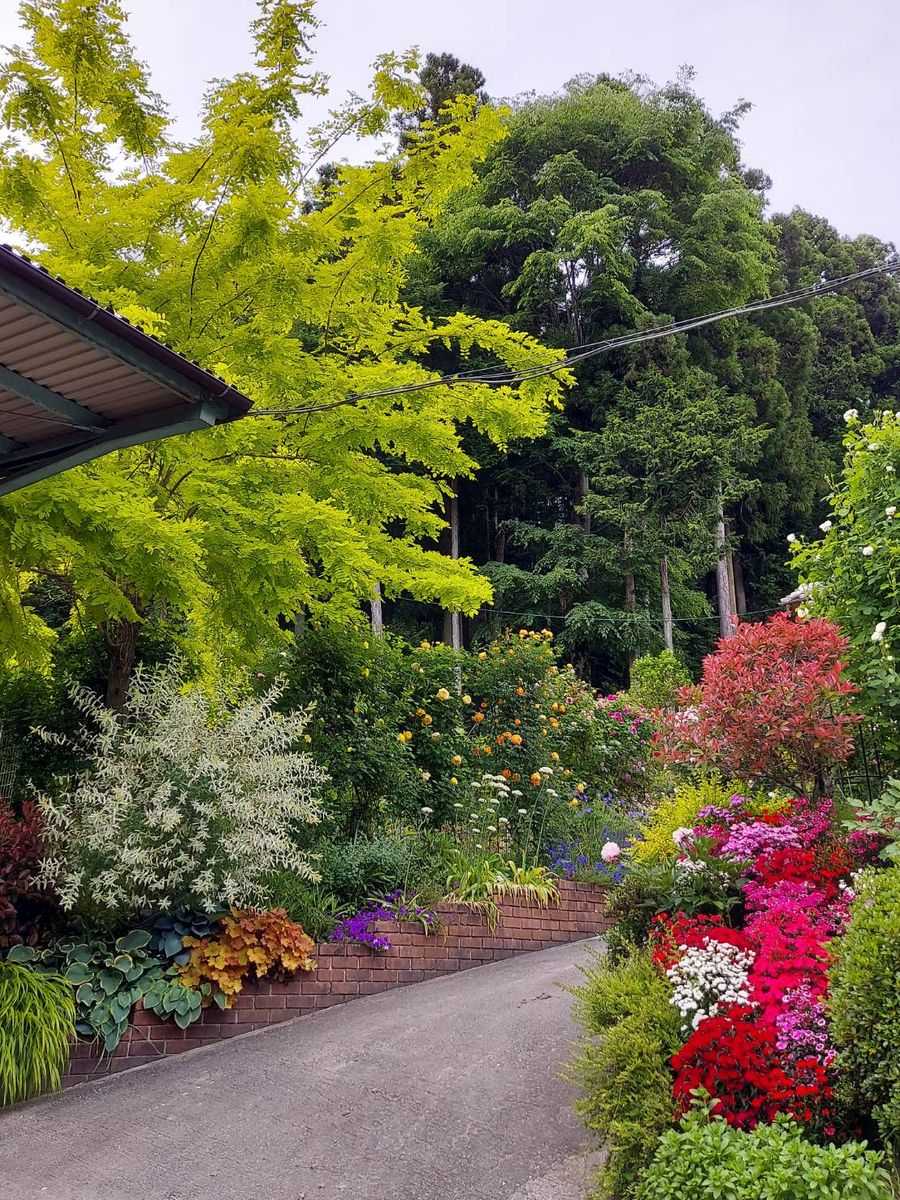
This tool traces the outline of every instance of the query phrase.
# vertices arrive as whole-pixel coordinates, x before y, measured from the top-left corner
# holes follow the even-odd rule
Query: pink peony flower
[[[612,863],[617,861],[620,857],[622,852],[620,847],[615,841],[608,841],[603,845],[600,855],[601,859],[606,863]]]

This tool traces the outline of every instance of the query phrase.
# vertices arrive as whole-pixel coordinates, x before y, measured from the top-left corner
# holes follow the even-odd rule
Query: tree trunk
[[[723,507],[720,490],[716,526],[716,550],[717,554],[716,573],[720,637],[725,638],[732,636],[734,632],[732,621],[733,612],[729,579],[725,525]]]
[[[374,637],[381,636],[383,632],[383,616],[382,595],[380,582],[376,582],[373,586],[371,600],[371,626]]]
[[[633,615],[636,611],[636,596],[635,579],[631,561],[632,547],[631,534],[625,533],[623,542],[625,570],[624,575],[624,592],[626,613]],[[633,649],[629,646],[627,654],[629,669],[636,658]]]
[[[733,552],[732,557],[733,576],[734,582],[735,606],[736,613],[742,617],[747,611],[747,604],[741,556],[739,552]]]
[[[121,713],[125,709],[128,690],[136,659],[136,647],[139,625],[136,621],[116,620],[105,623],[101,630],[110,650],[110,654],[106,694],[106,705],[112,712]]]
[[[590,490],[590,481],[588,476],[585,472],[581,472],[579,476],[578,492],[581,505],[586,499]],[[581,525],[585,534],[591,534],[591,518],[590,513],[581,512]]]
[[[452,560],[458,560],[460,556],[460,523],[458,489],[458,484],[454,482],[454,490],[448,499],[447,512],[450,531],[450,556]],[[445,616],[445,637],[454,651],[459,652],[462,648],[462,629],[461,614],[457,611],[450,611],[449,616],[449,627]],[[461,677],[459,668],[457,668],[458,683],[461,689]]]
[[[660,576],[663,632],[665,646],[670,652],[674,652],[674,630],[672,613],[668,557],[664,552],[660,558],[659,566]]]

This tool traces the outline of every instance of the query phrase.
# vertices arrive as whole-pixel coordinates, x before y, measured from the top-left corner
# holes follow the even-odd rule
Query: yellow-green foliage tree
[[[316,168],[332,157],[342,136],[378,136],[423,102],[414,55],[386,55],[376,63],[371,94],[338,108],[300,145],[295,132],[303,101],[325,91],[325,80],[311,68],[309,38],[316,24],[311,0],[263,0],[252,24],[255,67],[209,87],[194,140],[178,141],[124,30],[124,13],[117,0],[39,0],[20,4],[29,44],[7,51],[0,72],[0,117],[5,137],[0,165],[0,206],[21,246],[33,249],[47,267],[249,393],[261,409],[333,404],[349,395],[430,380],[447,348],[514,367],[552,361],[556,354],[502,323],[458,314],[436,321],[402,302],[402,291],[420,233],[439,218],[450,197],[472,183],[474,167],[502,133],[502,112],[461,96],[406,138],[401,154],[341,168],[325,187]],[[539,433],[561,382],[543,377],[510,388],[468,384],[363,401],[293,418],[252,417],[229,427],[123,451],[16,494],[0,504],[2,631],[7,658],[46,653],[49,639],[22,607],[23,590],[34,572],[62,581],[73,602],[73,619],[102,632],[111,648],[110,699],[121,695],[130,669],[135,629],[149,613],[162,614],[181,630],[186,653],[249,662],[286,616],[327,607],[332,616],[356,611],[377,580],[388,595],[404,592],[469,613],[489,598],[489,587],[466,560],[454,562],[425,547],[440,532],[447,481],[474,473],[477,465],[460,443],[463,425],[474,427],[496,443]]]

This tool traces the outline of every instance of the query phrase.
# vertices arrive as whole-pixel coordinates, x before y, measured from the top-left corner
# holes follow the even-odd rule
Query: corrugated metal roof
[[[0,245],[0,496],[118,448],[238,419],[251,408],[251,400],[199,366],[8,247]]]

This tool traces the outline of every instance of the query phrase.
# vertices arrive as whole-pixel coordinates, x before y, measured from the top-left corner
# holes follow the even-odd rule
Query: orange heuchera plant
[[[232,910],[231,915],[222,919],[221,930],[216,936],[199,939],[188,937],[184,938],[184,947],[191,947],[191,958],[181,969],[182,982],[187,986],[197,988],[204,982],[210,983],[221,1007],[230,1007],[233,996],[241,991],[247,976],[255,969],[255,979],[268,975],[283,979],[290,978],[300,970],[313,970],[317,964],[309,956],[315,944],[300,925],[290,920],[283,908],[259,912]]]

